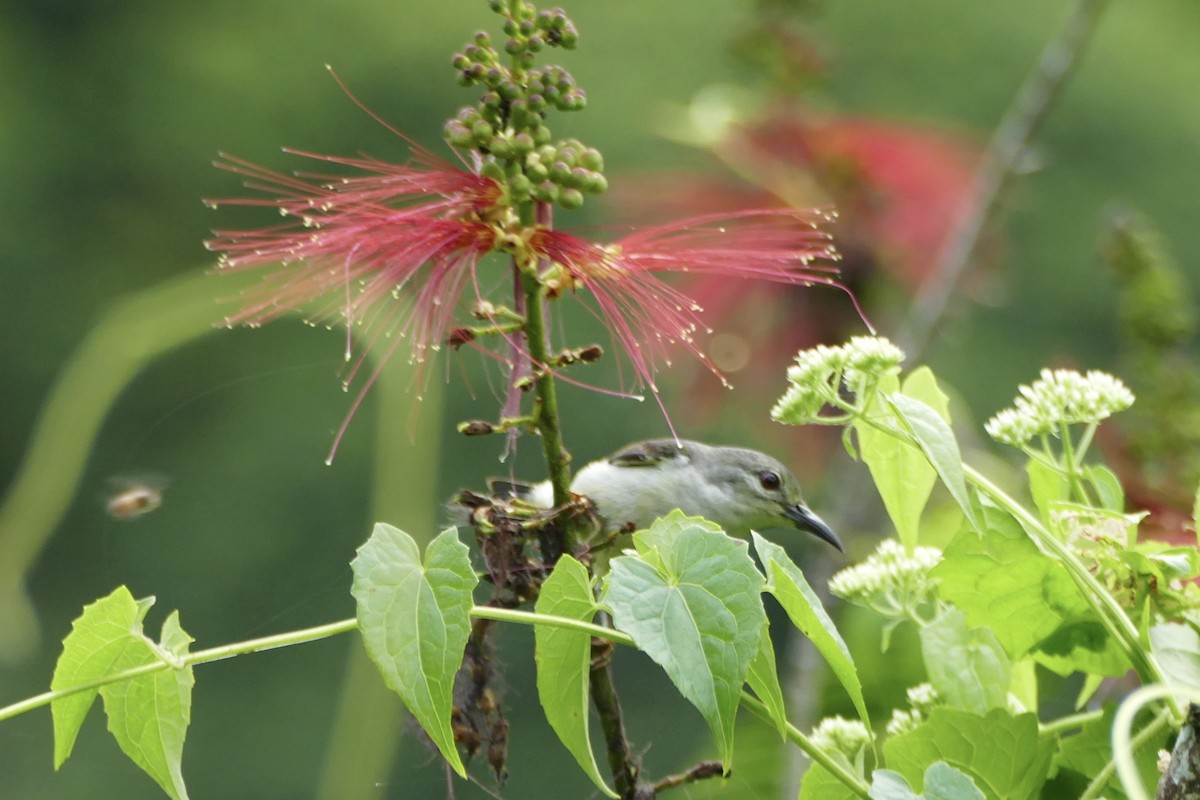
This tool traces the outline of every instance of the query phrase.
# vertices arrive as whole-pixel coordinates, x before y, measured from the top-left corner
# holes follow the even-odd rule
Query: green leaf
[[[768,627],[764,628],[756,654],[747,675],[747,683],[755,695],[762,702],[775,725],[781,738],[786,740],[788,722],[785,703],[778,677],[775,654]]]
[[[109,595],[85,607],[82,614],[72,624],[72,630],[64,640],[62,653],[57,661],[50,689],[56,691],[93,682],[122,670],[127,660],[126,650],[136,647],[137,641],[132,632],[140,625],[148,606],[139,606],[125,586],[120,586]],[[99,690],[91,689],[54,700],[51,705],[55,744],[54,761],[55,769],[60,768],[70,755],[81,726]]]
[[[1101,465],[1088,465],[1084,471],[1084,477],[1091,483],[1097,494],[1102,508],[1118,513],[1123,513],[1125,509],[1124,491],[1119,479],[1111,470]]]
[[[187,794],[181,771],[182,752],[187,729],[190,722],[191,696],[194,680],[193,670],[189,666],[160,671],[102,687],[100,692],[108,718],[108,727],[127,756],[152,777],[171,797],[186,800]],[[163,624],[161,650],[157,652],[152,642],[142,637],[141,647],[126,650],[130,662],[123,669],[164,660],[176,660],[185,656],[193,639],[185,633],[179,623],[178,612],[172,612]]]
[[[889,399],[899,416],[903,419],[909,430],[972,526],[978,528],[975,506],[968,492],[959,449],[950,426],[942,416],[926,402],[901,394],[892,394]]]
[[[937,479],[937,474],[922,451],[906,439],[878,429],[863,421],[856,421],[854,427],[857,432],[862,460],[866,464],[900,540],[908,551],[917,545],[921,515]],[[928,398],[943,405],[943,414],[946,399],[933,381],[932,373],[925,367],[913,372],[905,382],[904,393],[922,399]],[[881,393],[892,393],[898,381],[895,376],[888,376],[891,386],[881,384]]]
[[[913,791],[908,782],[900,773],[885,768],[874,771],[869,797],[873,800],[953,800],[984,800],[984,795],[969,776],[940,760],[932,765],[926,771],[924,777],[924,795],[918,795]]]
[[[108,726],[123,751],[173,798],[186,800],[187,794],[181,772],[182,749],[190,717],[191,689],[194,682],[191,667],[179,667],[156,672],[69,695],[51,702],[55,739],[55,769],[59,768],[70,754],[81,725],[97,694],[101,694],[108,719]],[[180,627],[177,613],[172,613],[164,623],[161,646],[142,633],[142,622],[154,599],[135,600],[124,585],[86,607],[67,637],[50,686],[56,691],[93,682],[132,668],[161,661],[172,663],[184,657],[192,640]]]
[[[1150,627],[1149,636],[1152,653],[1164,672],[1164,676],[1169,682],[1195,689],[1200,689],[1200,637],[1191,626],[1175,623],[1166,623]]]
[[[972,778],[975,784],[989,800],[1035,797],[1046,778],[1054,748],[1053,741],[1039,739],[1037,719],[1034,714],[1011,715],[1003,709],[993,709],[983,716],[962,710],[940,707],[932,710],[927,721],[914,730],[889,739],[883,746],[886,763],[899,772],[912,784],[922,780],[927,767],[941,760]]]
[[[872,781],[869,793],[870,800],[920,800],[918,795],[914,792],[906,779],[900,773],[886,769],[877,769],[872,774]]]
[[[1121,674],[1129,665],[1064,567],[1041,552],[1011,515],[991,507],[983,508],[983,535],[964,527],[943,552],[943,560],[930,573],[939,581],[939,595],[964,612],[970,625],[990,628],[1013,659],[1033,650],[1040,650],[1038,659],[1057,671],[1085,668],[1104,670],[1105,674]]]
[[[610,797],[618,797],[602,778],[591,747],[589,735],[589,673],[591,654],[591,637],[587,633],[539,624],[535,629],[535,658],[537,665],[537,685],[540,702],[552,728],[583,770],[601,792]],[[596,606],[587,569],[570,555],[563,555],[542,587],[535,609],[539,613],[588,622],[595,616]]]
[[[801,571],[779,546],[752,532],[755,549],[766,568],[769,578],[767,589],[783,607],[794,625],[812,642],[846,690],[864,723],[870,728],[870,722],[859,675],[846,644]]]
[[[943,761],[939,761],[930,766],[926,771],[924,779],[925,799],[930,800],[985,800],[985,796],[975,783],[971,777]]]
[[[1192,516],[1193,530],[1197,536],[1197,545],[1200,546],[1200,484],[1198,484],[1195,496],[1194,496]]]
[[[831,773],[818,764],[813,763],[804,774],[801,785],[798,800],[858,800],[859,796],[851,790]],[[854,767],[842,753],[836,752],[826,754],[842,763],[844,767],[852,773],[856,771]]]
[[[458,540],[455,529],[446,529],[428,545],[423,565],[417,543],[406,533],[386,523],[377,523],[368,541],[360,547],[352,564],[354,575],[352,593],[357,603],[357,618],[367,652],[381,672],[386,684],[397,693],[452,767],[464,778],[466,774],[454,740],[451,724],[454,681],[470,631],[470,611],[477,578],[471,566],[467,547]]]
[[[981,714],[992,708],[1005,708],[1011,676],[1009,660],[1002,646],[988,627],[969,629],[964,615],[960,610],[951,608],[945,611],[934,621],[920,629],[921,647],[928,677],[939,696],[947,705]]]
[[[1050,524],[1052,510],[1060,503],[1069,499],[1070,495],[1069,482],[1061,471],[1037,459],[1030,458],[1026,465],[1031,494],[1035,505],[1039,511],[1043,522]]]
[[[682,695],[698,708],[716,738],[726,772],[731,768],[734,721],[740,693],[767,622],[759,594],[764,581],[749,556],[744,544],[706,526],[672,516],[655,522],[648,531],[633,535],[638,552],[654,551],[655,565],[635,556],[613,558],[603,600],[611,610],[616,627],[632,636],[638,647],[663,667]]]

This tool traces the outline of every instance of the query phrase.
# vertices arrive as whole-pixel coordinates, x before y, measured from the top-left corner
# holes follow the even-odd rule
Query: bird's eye
[[[781,487],[781,480],[778,474],[774,472],[767,471],[759,474],[760,483],[763,489],[771,492],[778,491]]]

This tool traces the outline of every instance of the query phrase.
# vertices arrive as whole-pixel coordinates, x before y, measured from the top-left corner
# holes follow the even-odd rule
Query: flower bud
[[[577,189],[572,188],[562,189],[559,200],[559,204],[564,208],[570,210],[576,209],[582,206],[584,202],[584,195]]]

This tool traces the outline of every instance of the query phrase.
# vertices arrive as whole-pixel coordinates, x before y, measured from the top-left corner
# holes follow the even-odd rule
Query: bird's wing
[[[608,462],[616,466],[629,467],[658,465],[665,461],[674,460],[685,454],[683,447],[673,440],[664,439],[645,441],[633,444],[609,457]]]
[[[494,497],[500,499],[528,499],[533,492],[533,487],[529,484],[503,479],[489,479],[487,483],[490,494]]]

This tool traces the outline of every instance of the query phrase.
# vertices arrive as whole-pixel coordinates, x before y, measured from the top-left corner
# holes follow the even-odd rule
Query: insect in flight
[[[161,506],[166,483],[165,479],[153,477],[142,477],[138,478],[110,478],[111,490],[105,501],[105,507],[109,516],[117,520],[125,521],[137,519],[155,510]]]

